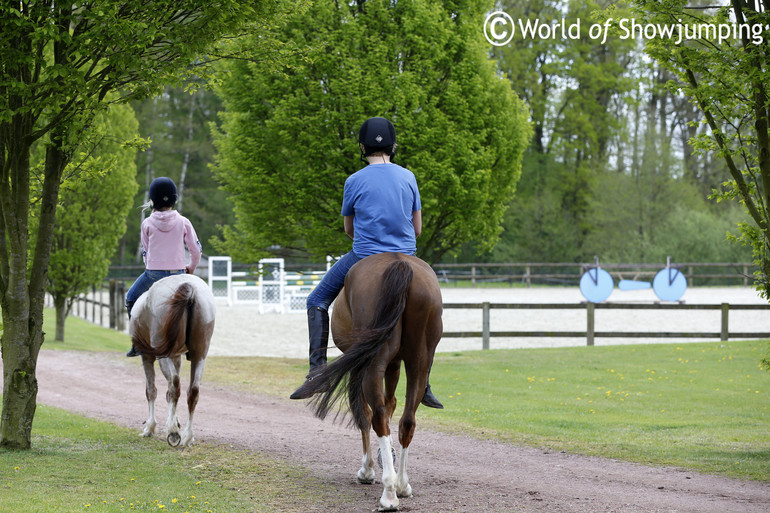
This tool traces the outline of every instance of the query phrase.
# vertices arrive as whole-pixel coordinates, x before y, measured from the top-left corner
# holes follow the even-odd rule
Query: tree
[[[585,258],[585,243],[593,228],[589,221],[592,196],[598,177],[608,169],[612,160],[617,160],[626,118],[623,111],[632,82],[629,78],[629,68],[633,60],[633,42],[589,37],[590,25],[598,21],[593,14],[606,0],[538,0],[531,2],[504,0],[501,7],[517,22],[515,35],[508,45],[495,48],[493,53],[515,89],[528,104],[535,134],[532,146],[528,148],[519,191],[513,200],[505,221],[505,247],[497,248],[496,255],[501,258],[529,261],[578,261]],[[553,37],[539,37],[525,34],[519,27],[536,24],[551,26],[559,22],[571,36],[563,38],[561,29],[554,30]]]
[[[484,0],[392,2],[388,0],[362,0],[348,4],[321,0],[301,17],[295,17],[279,29],[279,40],[289,40],[308,50],[279,72],[264,75],[258,66],[244,61],[232,67],[218,90],[225,107],[220,128],[214,134],[218,151],[215,172],[235,206],[236,224],[225,229],[223,248],[239,260],[254,261],[278,245],[282,250],[299,250],[318,257],[348,251],[351,244],[343,232],[340,210],[345,178],[362,167],[356,138],[359,127],[370,116],[387,116],[396,125],[398,142],[397,162],[415,173],[422,194],[424,231],[418,241],[418,255],[430,262],[474,239],[482,248],[490,248],[499,236],[501,219],[519,176],[522,155],[531,135],[525,107],[490,60],[481,26],[491,3]]]
[[[87,3],[32,1],[5,3],[0,8],[0,192],[0,307],[2,311],[3,407],[0,428],[0,447],[29,449],[37,395],[36,362],[43,340],[43,302],[54,232],[56,210],[64,169],[76,153],[82,135],[98,111],[110,102],[108,93],[117,91],[119,102],[153,95],[185,73],[199,71],[214,43],[244,26],[245,20],[258,19],[270,4],[222,0],[214,2],[180,1],[99,0]],[[29,246],[29,218],[32,183],[40,182],[40,203],[34,247]],[[36,141],[45,141],[44,164],[39,176],[30,172],[30,151]]]
[[[186,88],[168,86],[159,96],[131,103],[136,111],[141,136],[150,139],[151,143],[147,150],[137,154],[138,180],[142,185],[134,201],[135,208],[130,211],[127,221],[127,231],[121,246],[121,250],[114,261],[123,265],[142,262],[139,250],[139,226],[144,217],[140,207],[147,201],[146,194],[152,180],[157,176],[169,176],[177,184],[180,196],[175,208],[191,220],[206,253],[209,240],[219,231],[218,227],[232,222],[232,207],[212,175],[209,165],[213,162],[214,151],[209,126],[221,109],[221,103],[211,89],[199,88],[189,92]]]
[[[697,104],[710,130],[691,141],[698,151],[714,153],[724,160],[731,177],[713,196],[721,200],[733,198],[744,205],[753,222],[740,224],[740,238],[752,246],[758,268],[756,279],[758,288],[765,297],[770,297],[770,226],[767,221],[770,203],[770,99],[767,94],[770,81],[770,42],[766,38],[770,15],[766,10],[766,1],[747,2],[736,0],[718,9],[689,8],[684,0],[649,1],[637,0],[635,4],[644,23],[675,26],[675,43],[672,38],[657,37],[647,41],[646,50],[654,58],[672,70],[678,80],[671,83],[671,88]]]
[[[107,275],[108,267],[118,241],[125,231],[125,219],[137,189],[135,156],[137,148],[130,144],[137,136],[137,121],[130,106],[118,104],[96,116],[81,147],[81,158],[73,161],[65,169],[57,209],[51,257],[49,266],[47,291],[52,295],[56,312],[56,341],[64,341],[65,320],[71,308],[73,299],[101,281]]]

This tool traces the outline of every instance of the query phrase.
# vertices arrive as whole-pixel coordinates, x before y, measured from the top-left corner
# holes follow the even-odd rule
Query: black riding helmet
[[[395,155],[396,143],[396,133],[393,124],[385,118],[381,117],[374,117],[366,120],[362,125],[359,132],[359,143],[363,145],[362,158],[378,152],[385,152],[391,157]]]
[[[160,177],[155,179],[154,179],[149,188],[149,196],[153,209],[158,209],[166,207],[173,207],[177,200],[177,189],[175,184],[170,178],[164,177]]]

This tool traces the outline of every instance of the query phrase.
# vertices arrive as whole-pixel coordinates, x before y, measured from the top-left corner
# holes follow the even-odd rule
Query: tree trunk
[[[19,190],[14,191],[13,204],[3,203],[6,233],[10,248],[8,255],[8,275],[2,303],[4,332],[2,336],[3,386],[3,400],[2,419],[0,423],[0,447],[21,450],[31,448],[31,430],[35,412],[38,387],[36,376],[36,362],[45,337],[42,330],[44,298],[59,188],[62,174],[68,158],[62,148],[62,134],[52,134],[46,157],[37,242],[34,250],[28,279],[28,269],[29,163],[29,147],[16,149],[18,157],[13,160],[12,171],[19,176]]]
[[[65,321],[68,314],[67,301],[67,297],[62,297],[58,296],[54,296],[54,303],[56,315],[56,325],[55,342],[64,342]]]
[[[195,94],[191,94],[188,116],[187,135],[187,142],[186,142],[178,189],[178,196],[176,208],[178,212],[182,213],[182,208],[187,170],[190,157],[192,143],[193,143],[194,128],[193,124],[195,105]]]

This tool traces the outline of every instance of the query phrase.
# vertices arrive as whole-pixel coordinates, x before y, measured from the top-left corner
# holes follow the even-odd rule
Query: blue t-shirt
[[[386,252],[399,252],[412,255],[416,252],[416,242],[414,228],[412,221],[412,213],[421,210],[420,196],[415,176],[411,171],[392,163],[372,164],[349,176],[345,183],[342,208],[342,216],[354,216],[354,232],[353,251],[361,258],[374,254]]]

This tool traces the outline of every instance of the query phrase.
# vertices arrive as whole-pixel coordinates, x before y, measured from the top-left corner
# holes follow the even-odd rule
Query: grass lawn
[[[38,407],[33,430],[33,449],[29,451],[0,451],[0,512],[50,513],[141,511],[160,511],[197,513],[220,512],[293,512],[314,510],[328,496],[344,497],[344,490],[338,490],[333,494],[324,489],[328,484],[317,482],[300,469],[263,455],[210,444],[198,444],[185,450],[171,450],[163,439],[143,439],[133,430],[77,416],[55,408]]]

